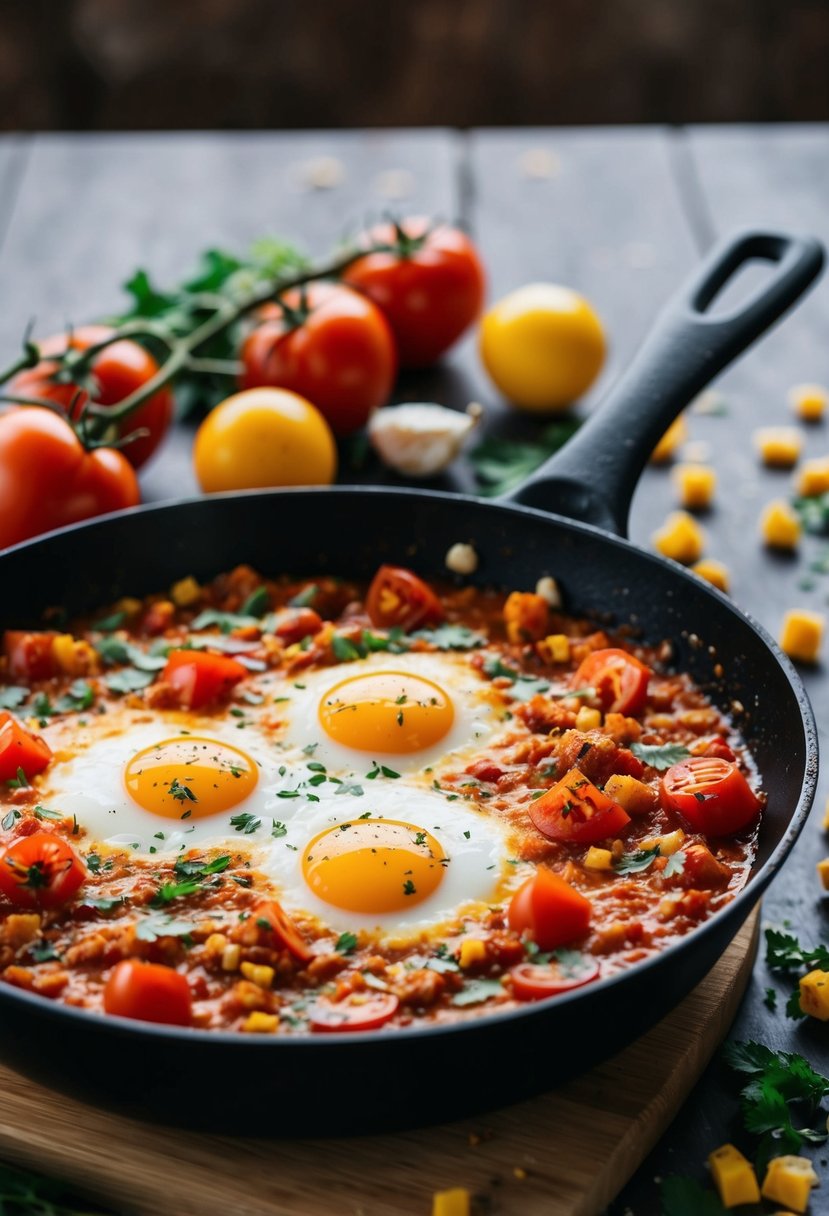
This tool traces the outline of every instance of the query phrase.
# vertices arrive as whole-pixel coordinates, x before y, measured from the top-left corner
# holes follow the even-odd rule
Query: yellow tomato
[[[519,288],[506,296],[486,313],[480,326],[480,352],[485,367],[497,387],[515,406],[533,412],[550,412],[564,409],[588,389],[601,369],[605,354],[605,339],[601,322],[587,301],[572,289],[552,284],[536,283]]]
[[[290,391],[268,387],[247,390],[231,396],[211,411],[196,433],[193,454],[195,472],[201,488],[207,492],[263,487],[330,484],[334,480],[337,460],[335,443],[329,426],[318,410],[306,399]]]

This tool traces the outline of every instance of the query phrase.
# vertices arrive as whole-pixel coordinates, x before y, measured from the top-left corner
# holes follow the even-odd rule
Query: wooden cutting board
[[[125,1216],[365,1216],[430,1216],[432,1192],[460,1185],[479,1197],[480,1211],[499,1216],[595,1216],[615,1196],[666,1128],[730,1026],[750,975],[757,944],[758,913],[754,914],[707,978],[677,1008],[645,1036],[607,1062],[556,1091],[479,1118],[408,1133],[352,1139],[289,1141],[212,1136],[154,1127],[97,1110],[49,1090],[0,1066],[0,1157],[59,1177]],[[330,1090],[320,1094],[320,1102],[341,1101],[332,1075]],[[499,1067],[499,1062],[482,1060],[481,1067]]]

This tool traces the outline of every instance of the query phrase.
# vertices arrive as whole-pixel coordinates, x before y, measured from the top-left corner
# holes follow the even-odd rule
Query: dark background
[[[829,0],[2,0],[0,7],[0,128],[7,130],[211,129],[379,126],[829,120]]]

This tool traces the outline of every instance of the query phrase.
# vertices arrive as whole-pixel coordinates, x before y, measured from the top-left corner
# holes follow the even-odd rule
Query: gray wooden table
[[[571,285],[586,293],[606,322],[612,345],[608,368],[582,408],[585,412],[629,358],[661,303],[715,238],[737,227],[754,224],[811,232],[829,242],[829,129],[821,127],[659,129],[427,131],[218,135],[41,136],[0,141],[0,358],[11,356],[30,317],[41,334],[115,310],[124,302],[118,288],[137,265],[147,266],[162,283],[187,271],[203,248],[219,245],[239,251],[260,234],[279,234],[321,255],[341,236],[389,208],[462,219],[476,235],[489,271],[491,299],[529,280],[542,278]],[[727,412],[689,415],[692,441],[707,445],[721,484],[715,508],[705,521],[710,553],[730,567],[734,600],[776,634],[786,607],[826,610],[828,581],[808,568],[827,546],[809,537],[798,560],[775,558],[757,540],[757,516],[765,500],[790,493],[788,475],[760,469],[749,437],[756,426],[787,422],[786,392],[795,382],[829,382],[829,287],[825,281],[786,322],[718,384]],[[611,1209],[645,1214],[657,1211],[655,1176],[673,1172],[700,1175],[706,1153],[731,1135],[736,1108],[731,1082],[714,1062],[661,1142]],[[766,921],[787,920],[807,944],[829,936],[814,864],[829,851],[819,815],[829,789],[823,779],[814,818],[764,904]],[[474,398],[486,404],[492,434],[526,435],[533,424],[503,408],[479,368],[472,339],[465,340],[441,368],[405,379],[398,398],[435,400],[459,406]],[[770,979],[761,959],[732,1033],[829,1062],[825,1027],[792,1023],[762,1002]],[[182,426],[142,479],[146,500],[185,496],[197,490],[189,462],[190,431]],[[634,502],[631,535],[643,545],[675,501],[667,470],[648,469]],[[829,679],[820,667],[804,674],[821,725],[829,720]],[[319,157],[335,158],[341,180],[327,190],[309,186],[309,169]],[[826,425],[803,430],[808,457],[829,451]],[[475,488],[470,467],[460,465],[443,483],[458,490]],[[528,177],[526,152],[544,151],[545,176]],[[389,482],[393,477],[370,464],[356,479]]]

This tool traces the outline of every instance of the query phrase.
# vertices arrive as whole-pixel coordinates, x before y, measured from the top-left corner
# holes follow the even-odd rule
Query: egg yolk
[[[319,706],[319,717],[322,727],[331,739],[347,747],[370,753],[406,754],[416,752],[436,744],[450,731],[454,718],[453,704],[447,693],[438,685],[423,677],[399,671],[376,671],[355,676],[338,683],[324,697]]]
[[[428,832],[407,822],[378,819],[343,823],[314,837],[306,848],[302,863],[303,874],[310,889],[323,901],[349,911],[367,914],[395,912],[416,905],[430,896],[440,884],[448,860],[438,840]]]
[[[125,767],[125,782],[128,793],[138,805],[153,814],[173,819],[205,818],[227,810],[242,802],[254,789],[258,780],[258,771],[252,758],[237,748],[208,738],[195,736],[181,736],[165,740],[136,754]]]

